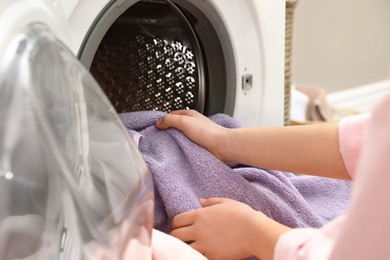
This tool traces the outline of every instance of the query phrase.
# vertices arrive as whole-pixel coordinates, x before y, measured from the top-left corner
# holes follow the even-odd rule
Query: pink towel
[[[208,260],[203,255],[191,247],[187,244],[176,238],[172,236],[162,232],[154,229],[152,235],[152,259],[155,260]]]
[[[121,252],[120,260],[142,259],[163,260],[208,260],[203,255],[184,242],[170,235],[157,230],[153,228],[151,246],[144,244],[138,240],[134,239],[128,240],[126,247],[118,249],[105,246],[96,241],[94,241],[84,247],[84,255],[85,259],[98,260],[111,260],[118,259],[118,252]],[[141,232],[141,237],[145,239],[147,235],[147,231]],[[113,245],[117,244],[118,241],[112,241]],[[112,239],[115,239],[115,233]]]

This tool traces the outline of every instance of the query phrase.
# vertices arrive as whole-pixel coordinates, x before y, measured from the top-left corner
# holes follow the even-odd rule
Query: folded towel
[[[306,111],[307,121],[329,121],[333,120],[333,111],[328,102],[326,98],[326,90],[320,87],[312,86],[296,86],[297,90],[305,94],[309,99],[308,105]]]
[[[207,258],[187,244],[180,240],[172,236],[159,231],[153,228],[152,239],[152,260],[207,260]]]
[[[350,198],[351,182],[311,176],[297,176],[291,173],[243,166],[235,164],[226,164],[217,159],[205,149],[192,142],[177,129],[160,130],[155,127],[154,122],[166,114],[161,112],[146,111],[121,114],[120,116],[132,136],[135,131],[143,136],[139,143],[139,148],[153,176],[155,192],[155,205],[154,228],[164,232],[170,232],[170,223],[174,215],[201,207],[198,198],[221,197],[234,199],[247,204],[253,208],[262,212],[274,220],[291,227],[319,227],[344,212]],[[238,123],[231,117],[221,114],[209,117],[215,122],[226,127],[239,127]]]

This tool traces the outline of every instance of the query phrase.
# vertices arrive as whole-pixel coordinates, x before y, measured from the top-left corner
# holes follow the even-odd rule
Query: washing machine
[[[233,116],[244,126],[268,126],[283,125],[284,119],[284,41],[285,1],[249,0],[145,0],[141,1],[129,0],[104,1],[84,0],[62,0],[69,28],[70,48],[95,77],[119,113],[142,110],[161,110],[167,112],[178,109],[195,109],[206,115],[223,113]]]
[[[150,259],[150,250],[153,210],[153,186],[149,172],[137,148],[118,117],[118,113],[145,110],[159,110],[168,112],[177,109],[195,109],[206,115],[224,113],[233,116],[245,126],[266,126],[283,125],[284,118],[284,24],[285,2],[281,0],[141,0],[1,0],[0,5],[0,248],[0,259],[95,259],[109,257],[115,260],[129,254],[138,259]]]

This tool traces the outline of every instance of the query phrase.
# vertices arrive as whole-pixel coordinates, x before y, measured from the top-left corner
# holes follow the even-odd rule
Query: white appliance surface
[[[222,41],[230,41],[232,52],[225,55],[231,55],[229,62],[234,64],[234,71],[227,71],[235,74],[234,88],[228,90],[227,97],[233,99],[232,111],[220,111],[228,112],[245,126],[266,126],[283,125],[284,117],[284,42],[285,0],[209,0],[205,1],[191,0],[176,0],[190,3],[197,6],[210,20],[217,32],[225,29],[227,35],[221,35]],[[77,55],[88,32],[98,17],[111,1],[119,8],[123,5],[137,4],[137,0],[121,0],[116,1],[102,0],[98,1],[93,0],[3,0],[0,3],[0,59],[3,57],[6,47],[14,36],[29,24],[37,22],[46,24],[69,48],[73,54]],[[251,75],[252,79],[247,82],[245,76]]]
[[[283,125],[284,96],[284,28],[285,2],[281,0],[270,1],[264,0],[214,0],[204,1],[188,0],[193,4],[198,6],[208,17],[218,31],[219,26],[225,28],[229,39],[223,39],[231,42],[233,52],[231,61],[234,65],[235,71],[235,89],[229,90],[227,96],[234,100],[234,106],[233,111],[222,111],[230,114],[237,119],[245,126],[264,126]],[[96,1],[92,0],[3,0],[0,4],[0,23],[2,30],[0,30],[0,58],[10,38],[28,24],[35,22],[43,22],[56,33],[57,37],[61,39],[71,50],[76,55],[96,18],[108,4],[109,0]],[[129,4],[139,2],[134,0],[122,1],[115,2],[118,8],[124,3]],[[252,75],[251,81],[246,82],[246,75]],[[211,8],[215,12],[206,14]]]
[[[283,125],[284,105],[284,35],[285,1],[279,0],[270,1],[264,0],[212,0],[204,1],[188,0],[206,14],[212,9],[216,11],[209,14],[209,19],[217,29],[223,25],[226,29],[232,46],[235,66],[236,82],[236,88],[233,95],[235,104],[232,115],[245,126],[266,126]],[[90,0],[57,0],[63,7],[69,28],[70,42],[69,46],[76,56],[87,34],[97,17],[109,1],[105,0],[100,1]],[[252,74],[253,80],[248,87],[243,76]],[[132,0],[116,2],[118,7],[124,4],[139,2]],[[216,13],[221,17],[216,17]]]
[[[20,0],[16,1],[12,0],[1,0],[0,5],[0,58],[13,36],[22,30],[28,25],[32,23],[39,22],[46,24],[51,30],[55,32],[57,37],[67,44],[69,44],[67,19],[65,17],[64,12],[60,4],[55,0]]]

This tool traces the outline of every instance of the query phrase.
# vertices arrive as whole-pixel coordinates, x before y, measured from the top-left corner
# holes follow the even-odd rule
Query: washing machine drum
[[[90,70],[119,113],[146,110],[158,110],[167,112],[179,109],[195,109],[207,115],[224,111],[226,93],[225,86],[224,58],[216,35],[211,26],[205,24],[203,33],[199,34],[194,27],[194,23],[200,24],[208,21],[202,17],[196,17],[185,9],[170,1],[139,1],[128,8],[119,16],[115,17],[117,7],[108,7],[102,13],[86,38],[79,54],[80,59]],[[205,46],[212,52],[213,61],[206,63]],[[101,42],[97,47],[92,47],[95,42]],[[214,89],[206,89],[211,83]],[[104,37],[100,39],[103,30]],[[106,27],[110,28],[104,33]]]

